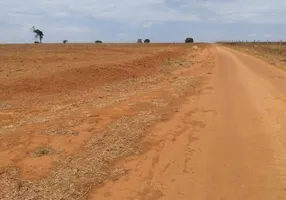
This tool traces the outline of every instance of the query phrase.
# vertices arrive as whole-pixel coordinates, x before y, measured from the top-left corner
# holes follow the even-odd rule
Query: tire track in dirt
[[[261,149],[266,152],[271,151],[273,156],[273,162],[270,166],[275,168],[269,172],[278,179],[279,184],[272,185],[272,187],[276,186],[278,198],[283,199],[284,192],[279,191],[279,186],[282,191],[286,189],[286,169],[285,165],[286,161],[286,138],[284,135],[286,128],[286,102],[282,100],[285,99],[286,92],[283,79],[276,79],[276,76],[282,77],[286,80],[286,72],[269,65],[262,61],[242,53],[239,53],[231,50],[228,54],[240,67],[238,71],[242,83],[246,89],[247,93],[260,115],[257,120],[260,121],[263,128],[270,138],[269,140],[271,148]]]
[[[150,130],[149,141],[154,142],[152,147],[146,154],[124,159],[117,165],[129,169],[129,173],[116,181],[108,181],[100,188],[95,188],[89,195],[89,199],[106,199],[110,200],[121,199],[152,200],[195,199],[202,200],[224,199],[239,200],[243,199],[256,200],[275,200],[286,199],[286,166],[285,152],[286,138],[284,133],[286,129],[286,103],[284,99],[285,94],[280,82],[264,75],[265,68],[270,68],[266,63],[262,64],[251,57],[243,58],[240,54],[221,47],[214,46],[212,53],[216,61],[216,67],[208,75],[213,78],[206,81],[204,90],[196,96],[190,97],[184,104],[180,106],[178,112],[169,120],[158,124]]]
[[[128,175],[115,182],[111,181],[107,181],[102,188],[96,188],[89,194],[89,199],[107,199],[111,200],[116,199],[127,199],[154,200],[159,199],[164,195],[166,195],[166,189],[167,185],[176,185],[179,181],[184,181],[186,187],[188,184],[188,177],[191,181],[189,174],[191,174],[189,165],[189,161],[194,150],[191,145],[198,139],[195,135],[195,132],[198,131],[206,125],[202,121],[190,119],[195,115],[199,115],[214,114],[204,109],[200,110],[197,109],[197,102],[199,98],[199,94],[188,98],[179,108],[170,120],[158,124],[152,127],[152,131],[147,140],[152,144],[153,148],[145,154],[141,156],[137,156],[125,159],[117,163],[117,166],[125,168],[129,171]],[[210,52],[206,50],[201,55],[201,59],[205,61],[200,65],[191,69],[187,69],[175,73],[178,74],[182,73],[187,74],[198,75],[204,80],[208,79],[212,66],[211,62]],[[173,196],[180,195],[180,191],[187,192],[188,188],[184,187],[183,189],[175,188],[168,188],[169,191]]]

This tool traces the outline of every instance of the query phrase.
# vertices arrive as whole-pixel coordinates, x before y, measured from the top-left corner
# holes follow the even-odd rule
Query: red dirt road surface
[[[0,92],[1,96],[0,111],[0,199],[42,199],[139,200],[274,200],[286,199],[286,105],[286,72],[250,55],[217,45],[200,44],[186,45],[182,44],[90,45],[20,45],[2,46],[0,50],[1,78]]]

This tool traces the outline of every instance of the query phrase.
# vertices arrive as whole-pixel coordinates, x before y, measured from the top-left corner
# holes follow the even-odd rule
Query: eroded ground
[[[67,44],[65,45],[0,45],[0,52],[0,184],[2,189],[0,193],[0,199],[85,199],[92,188],[96,190],[105,180],[115,180],[128,172],[122,165],[113,165],[124,157],[138,155],[146,151],[156,144],[156,140],[148,140],[148,131],[156,123],[164,121],[177,112],[180,104],[184,101],[185,97],[198,94],[202,85],[209,76],[214,63],[209,45],[199,44],[194,47],[190,45],[159,44],[137,45],[121,45]]]

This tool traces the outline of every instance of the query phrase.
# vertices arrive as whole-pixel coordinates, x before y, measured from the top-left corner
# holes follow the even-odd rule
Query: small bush
[[[67,43],[69,41],[67,40],[63,40],[63,43]]]
[[[138,38],[137,43],[143,43],[142,40],[143,39],[139,39]]]
[[[185,39],[185,43],[193,43],[194,42],[193,38],[188,37],[188,38]]]
[[[98,40],[96,40],[95,43],[104,43],[102,41]]]
[[[39,44],[41,42],[35,41],[34,42],[35,44]]]
[[[46,147],[40,147],[36,149],[35,150],[32,154],[33,155],[37,157],[39,157],[52,154],[54,151],[53,149]]]
[[[150,39],[146,39],[145,38],[144,43],[150,43]]]

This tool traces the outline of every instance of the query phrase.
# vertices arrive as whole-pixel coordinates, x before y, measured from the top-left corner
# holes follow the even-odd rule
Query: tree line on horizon
[[[35,39],[38,39],[39,37],[39,41],[34,41],[34,43],[42,43],[42,42],[44,35],[43,31],[39,29],[36,29],[33,25],[32,30],[32,31],[35,35]],[[147,38],[148,39],[144,39],[144,42],[142,39],[138,39],[137,42],[138,43],[151,43],[151,40]],[[194,42],[193,38],[189,37],[188,36],[185,40],[185,43],[192,43]],[[104,43],[100,40],[96,40],[95,43]],[[63,43],[68,43],[68,40],[63,40]]]

